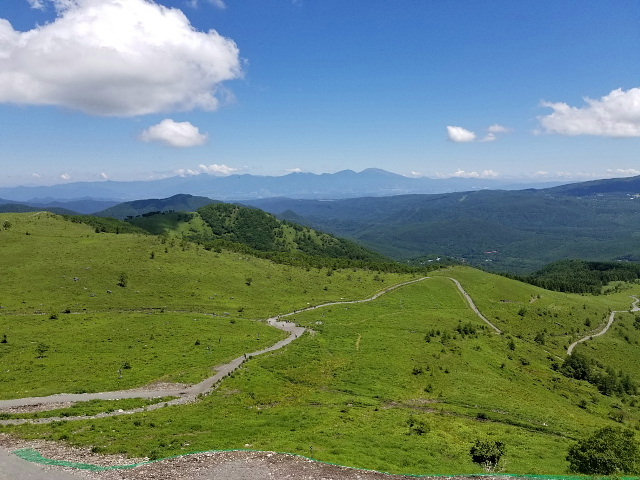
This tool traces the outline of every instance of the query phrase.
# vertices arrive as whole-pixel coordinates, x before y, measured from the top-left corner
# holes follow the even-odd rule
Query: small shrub
[[[407,421],[407,424],[409,428],[408,434],[410,435],[414,434],[418,435],[422,435],[429,432],[431,430],[425,421],[416,419],[412,414]]]
[[[482,440],[478,439],[470,449],[470,454],[474,463],[481,465],[489,473],[498,471],[501,467],[503,458],[506,452],[506,447],[505,442],[489,440]]]
[[[37,346],[36,348],[37,358],[44,358],[46,352],[48,351],[50,347],[41,341]]]
[[[123,288],[127,287],[128,283],[128,277],[127,273],[123,272],[119,274],[117,285]]]

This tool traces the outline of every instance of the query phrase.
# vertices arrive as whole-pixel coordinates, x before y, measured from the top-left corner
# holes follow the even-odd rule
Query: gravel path
[[[56,468],[48,467],[28,462],[19,458],[4,448],[0,448],[0,480],[40,480],[44,479],[51,480],[76,480],[83,478],[61,470]]]
[[[479,310],[469,295],[464,289],[458,280],[451,277],[447,277],[453,281],[468,303],[471,309],[486,323],[493,329],[494,329],[496,333],[500,334],[503,332],[486,318]]]
[[[586,336],[576,341],[569,346],[567,351],[567,355],[571,355],[574,349],[578,344],[586,341],[598,336],[604,335],[610,328],[615,320],[615,316],[617,313],[634,312],[640,311],[640,307],[637,305],[640,301],[636,296],[630,296],[636,301],[634,301],[630,310],[620,311],[611,311],[608,322],[604,328],[604,329],[597,333]]]
[[[197,453],[144,464],[145,459],[128,459],[120,455],[102,455],[93,453],[88,449],[72,447],[55,442],[40,440],[29,441],[16,439],[0,434],[0,480],[18,479],[41,480],[156,480],[160,479],[183,480],[407,480],[416,476],[392,475],[380,472],[332,465],[294,455],[271,452],[239,451],[226,451]],[[37,449],[44,458],[106,467],[123,466],[144,463],[133,468],[119,468],[100,471],[81,470],[69,467],[39,465],[27,462],[8,452],[25,448]],[[437,477],[442,480],[448,477]]]
[[[366,299],[361,300],[332,302],[306,308],[267,319],[267,324],[291,334],[286,338],[271,346],[261,350],[244,354],[228,363],[215,367],[216,374],[195,385],[164,388],[141,388],[122,391],[75,394],[60,394],[43,397],[35,397],[5,400],[0,401],[0,411],[29,406],[58,405],[93,400],[113,400],[138,398],[178,397],[177,399],[140,408],[125,411],[121,410],[92,416],[74,417],[64,417],[65,421],[131,414],[146,411],[150,411],[168,406],[196,402],[198,395],[210,393],[220,381],[240,367],[249,358],[280,349],[292,342],[305,333],[306,329],[291,322],[282,321],[283,318],[307,311],[335,305],[370,302],[391,291],[404,286],[425,280],[431,277],[423,277],[418,279],[391,286]],[[0,420],[0,424],[49,423],[62,419],[55,417],[51,418]]]

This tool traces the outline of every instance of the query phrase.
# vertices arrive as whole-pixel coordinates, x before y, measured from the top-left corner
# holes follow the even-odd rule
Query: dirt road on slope
[[[620,311],[612,311],[609,317],[608,322],[604,328],[600,332],[589,335],[582,338],[574,342],[569,346],[567,351],[567,355],[571,355],[575,347],[579,344],[586,341],[599,336],[603,335],[608,332],[614,321],[616,313],[635,312],[640,311],[640,307],[637,305],[640,301],[636,296],[630,296],[636,301],[634,301],[630,310]]]

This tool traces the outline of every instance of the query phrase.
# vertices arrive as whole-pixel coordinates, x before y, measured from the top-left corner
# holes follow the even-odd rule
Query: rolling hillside
[[[90,446],[94,451],[160,458],[196,451],[245,448],[296,453],[336,463],[399,473],[426,474],[480,473],[483,469],[472,462],[468,451],[477,438],[502,440],[507,446],[507,473],[566,474],[566,451],[575,439],[606,425],[639,426],[640,411],[635,388],[640,385],[639,328],[635,314],[629,313],[633,295],[640,295],[639,285],[625,284],[609,295],[592,296],[558,293],[462,266],[430,273],[428,278],[385,294],[370,302],[327,306],[303,312],[306,307],[339,300],[359,300],[418,276],[353,269],[336,270],[297,268],[222,249],[217,252],[186,241],[152,235],[97,233],[94,228],[52,214],[0,214],[1,260],[5,274],[1,277],[0,342],[0,378],[3,398],[68,391],[94,391],[139,386],[157,381],[194,382],[209,374],[211,367],[250,348],[276,341],[279,334],[259,319],[291,312],[293,321],[311,330],[284,349],[251,359],[211,394],[192,404],[129,415],[35,425],[0,426],[0,432]],[[621,310],[610,332],[578,346],[575,353],[587,360],[591,375],[577,380],[565,364],[568,344],[602,330],[611,310]],[[497,334],[474,312],[451,278],[458,280],[478,308],[503,333]]]

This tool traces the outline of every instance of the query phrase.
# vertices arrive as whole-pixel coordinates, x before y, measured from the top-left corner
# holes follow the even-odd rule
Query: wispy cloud
[[[171,119],[166,119],[158,124],[150,127],[142,132],[139,137],[141,141],[148,142],[159,142],[169,146],[182,148],[198,146],[205,144],[208,140],[208,135],[201,133],[197,127],[188,122],[176,122]]]
[[[502,133],[511,133],[513,130],[510,128],[498,124],[494,124],[487,128],[489,133],[497,134]]]
[[[481,142],[491,142],[497,139],[497,134],[504,134],[512,132],[512,129],[498,124],[494,124],[487,128],[488,133],[483,138],[478,138],[475,132],[459,126],[447,126],[448,139],[456,143]]]
[[[194,109],[215,110],[224,99],[221,95],[221,82],[242,77],[242,71],[238,48],[234,42],[212,30],[200,32],[193,27],[182,11],[145,0],[30,0],[34,8],[43,7],[46,2],[53,2],[57,15],[53,21],[26,32],[15,31],[8,21],[0,18],[0,102],[36,105],[57,105],[97,115],[118,116],[132,116],[171,111],[184,111]]]
[[[204,0],[208,3],[222,10],[227,8],[227,6],[224,0]],[[187,1],[187,3],[190,7],[194,8],[198,8],[200,4],[200,0],[191,0]]]
[[[580,108],[571,106],[562,102],[543,102],[541,106],[553,109],[553,113],[537,117],[545,132],[571,136],[582,135],[589,135],[621,138],[626,137],[640,137],[640,88],[633,88],[626,91],[619,89],[613,91],[597,100],[584,98],[586,105]]]
[[[498,172],[490,169],[486,169],[481,171],[466,171],[458,168],[455,172],[451,173],[436,173],[434,178],[496,178],[500,176]]]
[[[607,169],[607,173],[616,175],[627,176],[635,176],[640,175],[640,170],[631,168],[627,168],[629,169]]]
[[[28,2],[31,6],[31,8],[36,9],[43,10],[45,6],[44,1],[46,0],[28,0]]]

